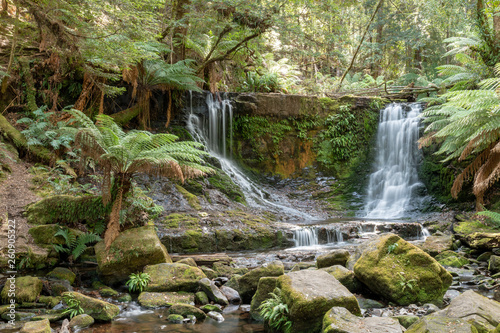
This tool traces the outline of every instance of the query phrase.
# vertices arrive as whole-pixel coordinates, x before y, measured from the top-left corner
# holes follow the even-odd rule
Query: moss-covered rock
[[[419,320],[419,317],[415,315],[400,315],[402,316],[398,316],[392,317],[398,320],[402,327],[408,328],[413,324]]]
[[[95,323],[94,322],[94,318],[92,316],[85,314],[81,314],[72,318],[69,324],[69,327],[73,329],[79,329],[84,328],[90,326]]]
[[[195,298],[194,294],[190,293],[180,292],[142,292],[138,298],[138,302],[143,306],[149,308],[155,308],[162,307],[171,306],[178,303],[189,304],[194,304]]]
[[[185,264],[194,267],[198,267],[198,266],[193,258],[185,258],[176,262],[176,263]]]
[[[208,297],[206,293],[202,291],[200,291],[195,293],[195,303],[198,305],[205,305],[209,303],[209,301]]]
[[[8,294],[15,294],[14,298],[17,303],[30,302],[34,302],[40,294],[42,290],[43,285],[40,279],[36,277],[28,276],[25,276],[14,279],[8,279],[1,293],[1,298],[4,304],[8,304],[12,297]]]
[[[451,250],[453,245],[453,235],[442,235],[440,236],[431,236],[427,237],[424,243],[419,247],[431,256],[435,256],[444,251]]]
[[[54,281],[49,281],[50,288],[52,297],[53,296],[59,296],[63,294],[64,292],[73,291],[73,289],[70,284],[69,281],[65,280],[56,280]]]
[[[176,314],[180,315],[184,317],[193,316],[195,316],[197,320],[202,321],[206,318],[206,316],[204,312],[194,306],[186,304],[175,304],[170,307],[169,312],[171,314]]]
[[[422,303],[441,302],[444,294],[452,283],[452,276],[434,259],[422,250],[393,234],[387,234],[366,244],[363,253],[354,266],[354,273],[359,280],[375,293],[400,305],[405,305],[418,302]]]
[[[318,256],[316,260],[316,264],[317,268],[322,268],[337,265],[345,266],[348,260],[350,255],[348,251],[343,249],[340,249],[332,251],[329,253]]]
[[[103,205],[101,196],[91,196],[75,197],[67,195],[58,195],[46,198],[27,206],[26,211],[28,223],[36,225],[49,224],[74,225],[80,223],[92,225],[99,221],[104,222],[108,212],[107,208]]]
[[[61,267],[57,267],[54,269],[46,275],[47,277],[56,279],[61,280],[66,280],[72,285],[74,282],[76,278],[76,274],[74,273],[70,270],[66,268]]]
[[[0,317],[4,320],[7,321],[11,320],[18,321],[28,321],[35,317],[35,314],[31,312],[17,311],[14,313],[5,313]]]
[[[303,269],[316,268],[316,264],[312,262],[299,262],[292,267],[290,271],[293,272],[303,270]]]
[[[280,261],[276,261],[266,264],[261,267],[255,269],[243,275],[239,280],[239,288],[237,289],[244,303],[250,303],[252,298],[256,291],[260,278],[265,277],[275,277],[280,276],[284,274],[284,264]]]
[[[118,296],[119,294],[119,292],[115,290],[110,287],[105,285],[99,281],[94,281],[92,284],[92,288],[96,289],[102,297],[111,297]]]
[[[95,250],[100,274],[104,283],[111,284],[126,281],[131,273],[141,272],[145,265],[151,265],[163,263],[172,263],[171,259],[166,249],[160,241],[153,225],[149,225],[141,227],[125,230],[117,237],[111,245],[110,250],[106,252],[104,240],[95,245]]]
[[[216,305],[208,304],[201,307],[199,308],[206,313],[212,311],[216,312],[221,313],[223,312],[221,307]]]
[[[61,226],[56,224],[45,224],[47,225],[34,226],[30,228],[29,233],[33,238],[35,243],[36,244],[43,247],[51,247],[55,244],[63,244],[66,242],[62,236],[54,236],[61,228]],[[69,230],[75,235],[83,234],[82,232],[74,229]]]
[[[489,260],[488,269],[492,274],[499,273],[500,271],[500,256],[492,255]]]
[[[119,307],[113,304],[87,296],[77,292],[67,292],[63,294],[63,298],[66,295],[71,296],[75,299],[80,302],[80,306],[84,311],[85,314],[92,316],[95,320],[100,321],[110,321],[119,314],[120,310]]]
[[[183,264],[173,263],[164,263],[162,264],[152,265],[144,267],[144,272],[150,275],[151,279],[145,291],[163,292],[168,291],[177,291],[196,292],[198,288],[198,281],[206,277],[206,276],[201,269]]]
[[[487,233],[473,232],[462,237],[461,240],[465,242],[469,248],[484,250],[486,251],[495,249],[500,247],[500,233]]]
[[[250,310],[250,314],[253,319],[259,321],[263,321],[263,317],[261,316],[259,308],[262,303],[267,299],[272,297],[268,294],[274,291],[277,285],[277,281],[278,277],[263,277],[259,279],[257,290],[252,298]]]
[[[54,307],[62,301],[62,297],[58,296],[54,297],[55,296],[39,296],[38,302],[47,305],[47,307],[52,308]]]
[[[362,318],[354,315],[346,309],[342,307],[332,307],[325,315],[323,319],[323,328],[322,333],[364,333],[369,332],[402,333],[403,330],[398,320],[388,317],[372,317]]]
[[[67,316],[67,315],[60,311],[61,312],[54,313],[50,313],[37,315],[29,319],[32,321],[37,321],[47,319],[52,323],[59,321]]]
[[[217,272],[212,269],[205,266],[201,266],[200,268],[205,274],[209,279],[214,279],[219,276]]]
[[[437,255],[435,259],[442,265],[446,267],[451,267],[460,268],[465,265],[469,264],[469,260],[462,255],[453,251],[446,251],[442,252],[438,255]]]
[[[229,302],[227,298],[226,298],[215,284],[215,282],[206,278],[202,278],[202,279],[198,281],[201,289],[206,293],[209,299],[217,304],[219,304],[225,306],[229,304]]]
[[[20,332],[23,333],[51,333],[52,331],[50,325],[50,323],[48,319],[44,319],[44,320],[35,321],[31,322],[28,322],[23,325],[23,327]]]
[[[331,275],[321,270],[314,271],[310,270],[303,270],[301,271],[288,273],[279,277],[277,285],[281,290],[284,303],[287,304],[289,311],[289,317],[292,322],[292,331],[298,333],[313,333],[321,331],[323,318],[326,312],[336,306],[345,308],[355,315],[360,315],[361,311],[355,296],[351,293]]]
[[[345,267],[338,265],[328,267],[320,269],[325,271],[333,276],[343,285],[351,292],[354,293],[360,292],[362,288],[362,284],[360,282],[355,276],[354,272],[349,270]]]
[[[183,322],[184,318],[182,315],[175,314],[171,314],[167,316],[167,321],[174,324],[179,324]]]
[[[192,208],[196,210],[201,210],[202,208],[200,204],[199,200],[197,196],[191,193],[179,184],[175,184],[176,189],[178,190],[187,201],[188,203],[191,207]]]
[[[249,272],[248,268],[244,267],[237,267],[218,262],[217,262],[213,264],[213,268],[217,274],[219,276],[226,277],[230,278],[235,275],[243,275]]]

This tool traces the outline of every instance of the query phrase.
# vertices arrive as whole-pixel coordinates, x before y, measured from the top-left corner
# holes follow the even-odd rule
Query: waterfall
[[[409,206],[414,195],[415,190],[424,185],[418,180],[417,167],[419,156],[417,142],[419,135],[419,120],[418,116],[421,110],[420,103],[409,104],[409,110],[404,110],[406,105],[398,104],[391,104],[381,111],[376,145],[377,155],[374,166],[374,172],[370,175],[367,199],[365,209],[365,217],[369,218],[390,219],[403,217]]]
[[[187,120],[187,128],[194,140],[202,143],[207,147],[211,154],[220,161],[222,169],[242,191],[248,204],[253,207],[270,210],[269,209],[278,211],[302,220],[314,220],[313,216],[288,206],[287,199],[276,194],[270,195],[262,190],[263,186],[254,182],[248,177],[232,162],[230,158],[232,154],[233,110],[231,102],[224,93],[221,98],[216,98],[210,93],[206,94],[205,104],[208,109],[208,116],[205,117],[195,114],[193,108],[193,96],[190,90],[189,99],[189,114]]]
[[[307,227],[298,228],[293,230],[293,238],[296,247],[305,246],[313,246],[323,244],[329,244],[340,243],[344,242],[342,231],[340,227],[311,226]]]

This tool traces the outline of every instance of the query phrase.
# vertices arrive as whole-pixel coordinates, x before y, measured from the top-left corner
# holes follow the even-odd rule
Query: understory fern
[[[478,212],[477,215],[485,216],[488,217],[495,226],[500,227],[500,213],[495,212],[486,210],[484,211]]]
[[[262,303],[259,308],[261,315],[268,324],[270,328],[277,332],[282,332],[287,333],[291,332],[292,323],[289,319],[289,310],[287,305],[283,302],[281,289],[277,288],[272,292],[268,294],[272,297]]]
[[[54,244],[53,246],[57,253],[64,253],[73,257],[74,260],[78,259],[85,251],[88,247],[88,244],[96,243],[102,240],[100,236],[94,233],[88,232],[77,236],[72,232],[67,229],[61,228],[56,232],[54,236],[62,236],[66,242],[63,244]]]

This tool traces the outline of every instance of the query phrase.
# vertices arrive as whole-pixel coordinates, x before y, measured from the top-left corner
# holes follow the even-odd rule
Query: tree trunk
[[[3,14],[7,14],[8,4],[7,0],[2,0],[2,8],[1,13]]]
[[[185,41],[188,29],[187,28],[188,22],[182,22],[187,12],[187,7],[190,3],[190,0],[175,0],[174,3],[172,10],[173,10],[173,16],[176,22],[173,30],[172,37],[172,51],[172,62],[175,63],[182,60],[186,59],[186,54]]]

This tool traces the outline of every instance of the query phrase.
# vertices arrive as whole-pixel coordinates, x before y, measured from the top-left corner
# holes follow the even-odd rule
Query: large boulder
[[[316,260],[316,264],[317,268],[322,268],[337,265],[345,266],[347,261],[348,261],[350,255],[348,251],[344,249],[340,249],[329,252],[329,253],[318,256]]]
[[[72,285],[74,282],[76,278],[76,274],[70,270],[66,268],[61,267],[57,267],[47,274],[47,277],[59,280],[66,280]]]
[[[474,249],[478,249],[486,251],[495,249],[500,247],[500,233],[488,233],[472,232],[474,233],[467,234],[462,236],[461,240],[465,242],[467,246]]]
[[[13,293],[16,303],[21,303],[25,302],[30,303],[35,302],[37,298],[42,290],[43,286],[41,280],[36,277],[28,276],[19,277],[14,280],[8,278],[1,293],[1,298],[4,303],[8,304],[12,298],[8,295]]]
[[[169,309],[169,313],[171,314],[175,314],[180,315],[186,318],[189,316],[195,316],[197,320],[203,321],[206,317],[206,315],[203,311],[196,307],[191,305],[185,304],[173,304]]]
[[[400,305],[407,305],[413,303],[423,303],[442,302],[443,296],[452,282],[452,276],[434,259],[428,254],[394,234],[387,234],[366,244],[364,251],[354,266],[354,273],[359,280],[375,293]]]
[[[216,303],[224,306],[229,304],[228,300],[215,284],[214,281],[207,279],[209,278],[204,278],[200,280],[199,279],[199,284],[202,290],[203,291],[207,294],[208,298]]]
[[[471,290],[468,290],[459,296],[455,297],[451,302],[449,306],[440,311],[433,313],[434,316],[439,316],[451,318],[459,318],[471,323],[480,332],[482,332],[495,329],[500,323],[500,303],[480,295]]]
[[[185,264],[171,263],[163,263],[161,264],[147,266],[144,268],[144,272],[150,275],[150,281],[148,285],[145,289],[145,291],[156,292],[177,291],[196,292],[199,286],[198,281],[207,277],[200,268],[190,266]]]
[[[444,251],[451,250],[453,246],[453,235],[434,235],[426,238],[425,242],[419,247],[431,256],[435,256]]]
[[[320,269],[323,270],[335,277],[336,279],[350,291],[354,293],[358,292],[362,289],[362,285],[358,279],[355,276],[354,272],[340,265],[336,265]]]
[[[252,298],[250,310],[250,314],[253,319],[259,321],[263,321],[263,317],[261,316],[259,308],[262,303],[270,297],[269,293],[273,292],[276,287],[278,277],[263,277],[258,281],[258,286],[256,292]]]
[[[174,304],[181,303],[193,305],[194,303],[194,294],[190,293],[179,292],[143,292],[138,296],[138,301],[140,305],[148,308],[152,308],[172,306]]]
[[[273,261],[275,262],[268,263],[245,274],[238,280],[239,285],[238,290],[242,299],[246,303],[250,303],[252,298],[255,293],[257,289],[258,283],[261,277],[265,277],[280,276],[284,274],[284,264],[280,261]]]
[[[81,314],[74,317],[73,317],[69,323],[69,327],[75,330],[75,331],[92,325],[94,322],[94,318],[86,314]]]
[[[117,237],[111,245],[110,250],[106,252],[104,241],[99,242],[95,246],[95,251],[100,273],[103,281],[107,284],[114,284],[120,282],[126,281],[131,273],[136,273],[140,271],[147,265],[151,265],[163,263],[171,263],[172,261],[165,247],[160,241],[153,225],[148,225],[142,227],[125,230]]]
[[[220,289],[221,293],[226,297],[230,304],[240,304],[241,302],[241,297],[238,292],[234,289],[230,287],[224,285],[220,287]]]
[[[42,247],[48,248],[52,248],[54,244],[64,244],[65,242],[64,237],[59,235],[57,236],[54,235],[61,229],[61,226],[57,224],[49,224],[36,226],[31,227],[28,232],[32,236],[35,243],[36,244]],[[69,233],[70,233],[76,236],[83,234],[83,232],[75,229],[69,229]]]
[[[457,318],[449,318],[432,314],[422,318],[415,323],[410,326],[406,331],[406,333],[446,333],[450,332],[457,333],[479,333],[472,325],[472,324],[463,319]]]
[[[323,318],[326,312],[336,306],[345,308],[355,315],[360,315],[361,311],[356,298],[352,293],[331,275],[321,270],[301,270],[303,271],[292,272],[279,277],[277,285],[281,290],[283,302],[288,305],[289,313],[289,317],[292,322],[292,331],[296,333],[312,333],[321,331]]]
[[[28,322],[23,325],[23,328],[19,331],[22,333],[51,333],[52,331],[50,325],[50,323],[48,319],[43,319],[45,320],[34,321]]]
[[[493,274],[498,273],[500,272],[500,256],[492,255],[489,259],[489,263],[488,267],[489,271]]]
[[[84,295],[77,292],[68,292],[63,294],[63,296],[71,296],[75,299],[80,302],[80,306],[84,311],[85,314],[92,316],[95,320],[100,321],[110,321],[119,314],[120,310],[119,307],[113,304]]]
[[[323,321],[323,328],[322,333],[402,333],[403,329],[398,320],[388,317],[373,317],[363,318],[353,315],[346,309],[342,307],[334,307],[325,314]]]

